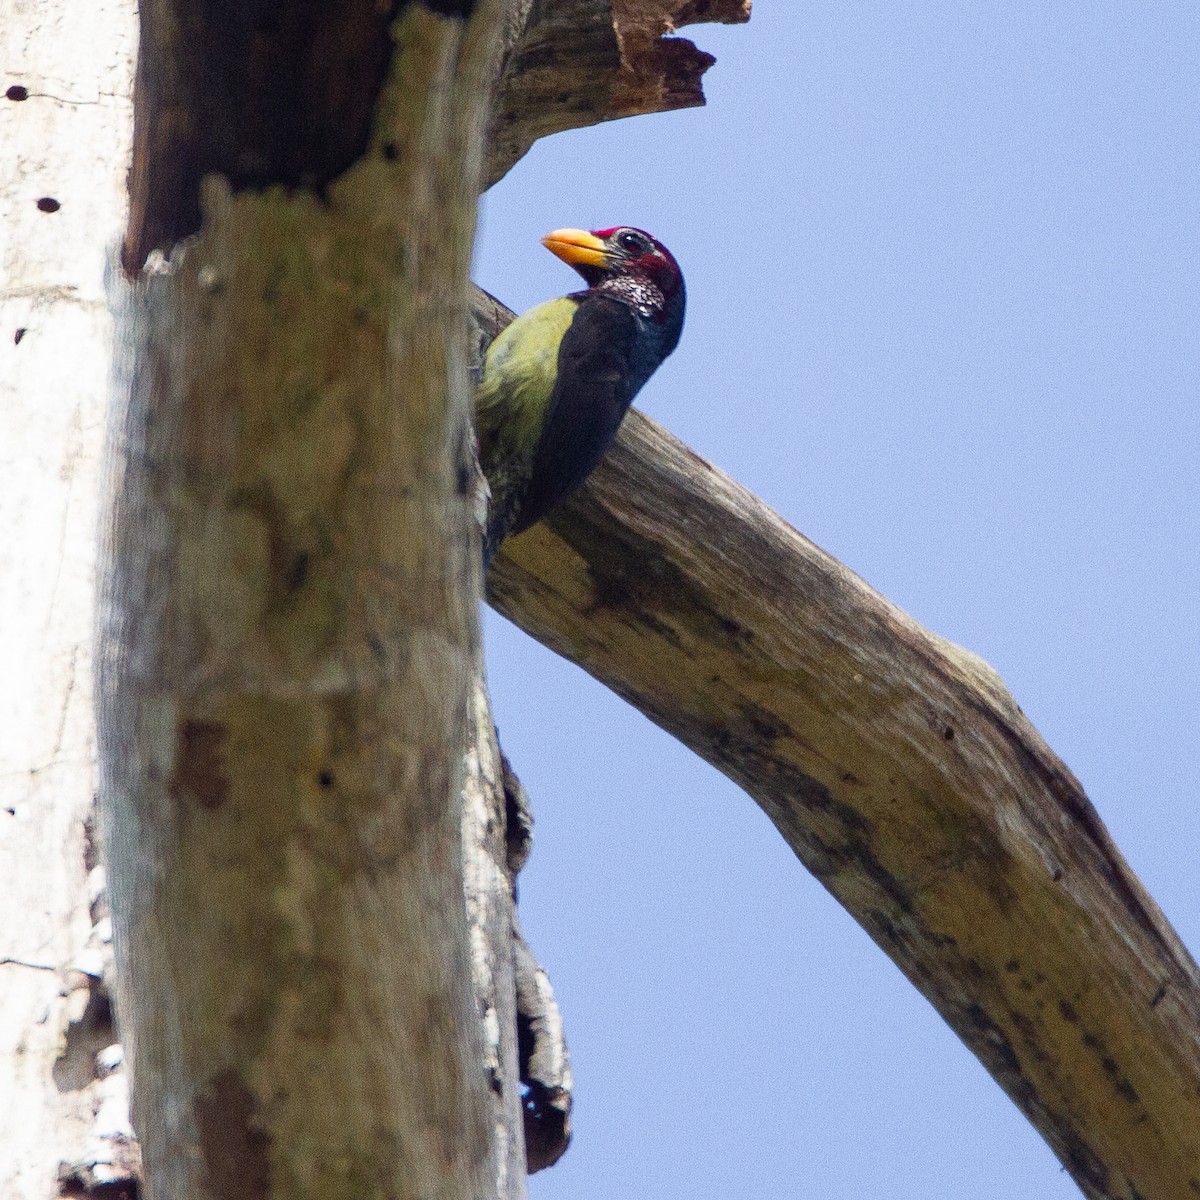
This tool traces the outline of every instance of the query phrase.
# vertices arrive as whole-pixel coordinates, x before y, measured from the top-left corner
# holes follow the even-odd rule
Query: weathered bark
[[[988,664],[923,629],[738,486],[636,411],[584,491],[548,521],[506,544],[488,576],[488,596],[498,611],[609,686],[751,793],[803,861],[923,992],[1037,1128],[1089,1198],[1183,1200],[1200,1194],[1200,971],[1117,850],[1078,783],[1039,737]]]
[[[205,1130],[204,1112],[236,1100],[239,1162],[271,1182],[305,1173],[296,1145],[319,1157],[325,1149],[288,1116],[315,1112],[293,1078],[289,1111],[264,1112],[269,1085],[300,1034],[270,988],[246,987],[211,1005],[215,954],[232,953],[269,979],[298,964],[254,937],[273,920],[306,948],[296,1004],[340,1008],[324,992],[363,964],[314,952],[333,934],[348,936],[337,915],[312,929],[311,895],[249,907],[244,896],[297,869],[294,842],[319,837],[324,855],[354,865],[363,834],[287,811],[309,759],[361,738],[366,756],[389,741],[388,716],[407,716],[409,741],[362,786],[367,800],[416,760],[435,852],[413,837],[412,858],[443,871],[389,897],[418,918],[422,889],[448,903],[458,877],[444,874],[448,829],[435,826],[446,785],[455,790],[465,699],[454,662],[423,661],[419,615],[443,606],[447,621],[424,620],[478,672],[475,629],[446,595],[471,596],[471,570],[438,548],[463,545],[437,483],[468,491],[466,464],[450,465],[446,446],[464,450],[460,278],[470,238],[464,211],[477,184],[479,139],[491,77],[487,53],[472,60],[440,35],[473,5],[408,5],[396,26],[379,6],[354,0],[340,9],[290,9],[269,20],[256,10],[150,3],[144,17],[125,267],[134,271],[152,250],[172,253],[170,269],[145,281],[130,303],[136,337],[113,548],[115,606],[109,632],[119,660],[107,697],[119,927],[128,930],[125,970],[137,965],[140,983],[124,987],[133,1062],[144,1024],[155,1091],[140,1104],[151,1153],[173,1192],[187,1185],[180,1148],[192,1150],[198,1180],[229,1159],[229,1143]],[[519,1195],[524,1164],[515,1131],[513,928],[495,780],[481,778],[466,798],[468,904],[477,923],[473,960],[487,1048],[476,1054],[492,1071],[493,1176],[501,1193]],[[571,56],[598,30],[620,53],[587,71],[569,124],[699,101],[698,75],[711,59],[658,38],[688,13],[663,3],[587,4],[567,23],[555,19],[558,61],[548,76],[582,78]],[[211,975],[190,971],[189,1039],[168,1039],[160,1013],[180,968],[169,953],[155,959],[154,914],[188,914],[221,864],[237,920],[217,906],[199,938]],[[545,1109],[526,1104],[541,1130],[537,1160],[550,1161],[565,1146],[567,1090],[544,1087]],[[268,1054],[248,1038],[214,1064],[209,1055],[229,1017],[284,1030]],[[538,38],[543,7],[518,2],[506,9],[505,47]],[[146,846],[173,866],[167,891],[130,886]],[[228,861],[229,823],[247,833],[250,812],[258,824],[256,861]],[[375,411],[390,368],[412,388],[408,406]],[[557,1027],[545,982],[524,989],[539,1005],[529,1028]],[[509,56],[504,90],[519,90],[532,60]],[[505,114],[508,131],[542,120],[524,100]],[[414,664],[425,676],[415,698],[390,675]],[[254,322],[265,318],[287,334],[266,349]],[[378,91],[390,69],[393,111],[380,117]],[[539,1068],[559,1062],[561,1045],[539,1047]],[[179,1110],[178,1127],[149,1126],[152,1115]],[[193,829],[168,804],[207,813]],[[448,387],[460,406],[447,423],[440,395]],[[486,736],[474,740],[473,769],[486,764]],[[432,1079],[455,1066],[445,1055],[427,1066]],[[203,232],[182,254],[171,246],[201,225]],[[425,1171],[402,1161],[394,1169],[411,1180]],[[382,472],[397,493],[377,503]],[[459,961],[438,1000],[452,1001]],[[460,1149],[476,1142],[460,1127],[451,1139]],[[325,459],[311,464],[304,454],[324,441]],[[421,418],[403,447],[396,430]],[[445,362],[427,352],[442,337]],[[359,1082],[353,1054],[341,1066]],[[457,933],[450,919],[436,946]]]
[[[1088,1195],[1168,1197],[1196,1194],[1196,968],[1110,843],[1077,784],[1035,735],[986,666],[926,634],[729,483],[635,419],[592,489],[551,524],[515,541],[492,575],[497,601],[557,648],[584,663],[753,792],[800,854],[908,971],[1043,1131]],[[30,68],[7,82],[31,97],[7,101],[4,143],[26,167],[7,191],[2,338],[15,367],[0,374],[5,414],[22,413],[1,481],[13,564],[5,573],[5,662],[36,685],[7,691],[21,706],[3,720],[5,819],[18,831],[3,867],[18,909],[47,916],[21,929],[0,973],[19,1046],[4,1046],[6,1070],[23,1054],[0,1147],[30,1196],[45,1195],[49,1136],[88,1137],[93,1064],[74,1012],[86,1008],[97,966],[79,947],[104,941],[90,923],[82,816],[90,788],[89,726],[77,702],[86,691],[89,490],[99,378],[86,365],[102,345],[95,236],[109,228],[106,186],[41,187],[69,162],[86,162],[101,181],[124,159],[108,120],[125,91],[109,72],[85,88],[101,28],[39,26],[49,36],[33,43],[10,12],[0,35],[30,53]],[[498,178],[538,135],[630,112],[693,102],[702,56],[657,34],[692,17],[741,19],[740,4],[615,4],[617,25],[594,24],[608,6],[583,1],[515,9],[510,29],[535,16],[509,58],[486,178]],[[321,605],[296,600],[315,568],[325,589],[340,560],[287,503],[262,505],[295,461],[285,428],[264,418],[264,443],[248,456],[265,489],[248,489],[240,541],[223,498],[189,491],[205,464],[170,457],[130,460],[158,490],[145,546],[164,557],[173,581],[191,577],[209,600],[232,599],[203,557],[224,566],[223,541],[252,586],[229,609],[230,624],[268,609],[278,631],[322,621]],[[262,751],[294,729],[335,740],[316,701],[307,728],[294,689],[367,681],[385,723],[386,670],[339,655],[288,657],[286,639],[237,660],[243,630],[212,621],[188,629],[198,671],[150,679],[151,655],[141,662],[142,680],[187,694],[162,726],[197,717],[181,738],[156,743],[159,791],[195,798],[222,778],[213,710],[249,729],[237,702],[270,671],[281,726],[263,731]],[[150,287],[175,288],[231,326],[230,265],[249,241],[342,248],[303,199],[230,197],[214,186],[208,237]],[[328,378],[317,380],[304,428],[330,452],[326,485],[337,476],[347,440],[369,441],[378,407],[350,434],[330,413]],[[395,186],[376,159],[399,160],[350,121],[364,142],[312,173],[332,207],[372,208],[336,177],[365,153],[384,191]],[[279,832],[341,836],[322,800],[325,772],[294,761],[303,806]],[[323,882],[311,844],[286,863],[268,837],[265,870],[289,871],[279,905],[315,897]],[[253,774],[255,747],[240,744],[223,809],[285,790]],[[157,226],[139,217],[131,255],[191,230],[172,208]],[[326,292],[331,312],[369,286],[334,255]],[[33,244],[55,220],[52,265],[14,272],[15,251]],[[264,291],[297,317],[313,310],[285,269]],[[168,409],[172,429],[134,430],[149,449],[220,451],[171,441],[183,423]],[[162,536],[213,517],[185,562]],[[311,1034],[338,998],[334,987],[294,1023]],[[329,321],[314,321],[318,345],[300,348],[298,361],[310,366],[328,350]],[[140,593],[146,621],[177,621],[189,602],[157,612],[149,586]],[[440,631],[459,651],[454,678],[469,677],[472,639]],[[58,1098],[41,1085],[61,1049],[67,1087]],[[203,429],[219,441],[230,398],[219,395]],[[295,924],[285,967],[303,974],[303,932]],[[64,204],[59,212],[23,208],[33,193]],[[388,332],[419,329],[421,315],[402,311]],[[308,184],[286,161],[271,167],[285,183]],[[380,228],[379,258],[395,250],[396,229]],[[183,351],[173,329],[164,342],[164,364]],[[310,463],[297,489],[321,483],[320,464]],[[255,1168],[260,1139],[230,1169]],[[388,581],[372,578],[363,594],[381,596]],[[51,162],[47,145],[79,156]],[[577,23],[564,42],[561,13]],[[197,151],[203,171],[223,167]],[[62,564],[43,553],[59,540]],[[29,217],[31,238],[9,212]],[[273,446],[281,473],[262,460]],[[328,984],[328,963],[311,972]]]
[[[488,185],[502,177],[539,137],[626,116],[667,111],[705,103],[699,79],[715,60],[686,39],[667,37],[675,29],[699,22],[739,23],[749,20],[751,0],[569,0],[531,5],[527,1],[505,58],[502,85],[489,132],[485,177]]]
[[[129,94],[135,33],[132,10],[121,0],[71,6],[18,0],[5,4],[0,22],[0,139],[5,163],[0,175],[0,526],[5,532],[0,580],[0,896],[0,1171],[5,1197],[38,1200],[103,1184],[116,1189],[136,1175],[137,1160],[106,992],[110,950],[101,874],[88,821],[96,779],[91,698],[92,575],[100,453],[111,328],[101,285],[105,239],[118,237],[129,148]]]
[[[483,1064],[491,1090],[492,1133],[497,1151],[497,1197],[523,1197],[526,1192],[524,1178],[527,1168],[520,1095],[520,1064],[517,1040],[517,991],[513,945],[515,913],[514,870],[510,869],[507,842],[508,833],[503,776],[484,678],[482,657],[475,656],[462,790],[462,811],[464,883],[470,931],[472,971],[483,1037]]]
[[[340,24],[319,6],[256,26],[250,54],[218,6],[143,7],[128,265],[155,246],[171,253],[117,296],[129,356],[115,408],[99,714],[102,804],[116,934],[120,1017],[150,1193],[170,1200],[222,1196],[476,1197],[521,1194],[505,1133],[521,1125],[516,1087],[508,1087],[509,1120],[497,1119],[474,988],[462,865],[460,794],[471,683],[478,659],[478,571],[469,468],[466,281],[501,4],[478,3],[469,20],[411,3],[391,25],[365,5],[363,37],[387,69],[356,84],[354,101],[318,87],[326,36]],[[329,113],[368,110],[344,153],[321,159],[318,117],[273,76],[280,62],[329,102]],[[195,95],[219,80],[206,109]]]
[[[19,168],[4,185],[3,345],[15,357],[0,375],[11,436],[0,440],[6,467],[0,487],[12,558],[0,580],[5,592],[3,634],[12,708],[2,721],[5,811],[14,823],[0,846],[13,909],[39,918],[7,924],[0,980],[6,995],[0,1154],[17,1194],[40,1200],[56,1188],[84,1188],[131,1179],[138,1157],[124,1115],[124,1082],[112,1036],[105,979],[111,958],[103,874],[88,830],[93,778],[89,639],[95,490],[106,369],[108,317],[100,299],[102,238],[116,234],[128,157],[132,13],[122,4],[96,3],[86,13],[21,0],[0,25],[9,92],[0,105],[5,145]],[[136,270],[148,248],[166,249],[198,223],[201,177],[211,170],[241,187],[314,186],[324,193],[363,154],[397,163],[408,147],[371,129],[375,97],[393,46],[378,37],[387,15],[370,4],[264,15],[250,6],[225,12],[236,27],[205,23],[200,7],[151,3],[142,9],[157,25],[144,84],[155,102],[144,108],[133,178],[135,209],[126,241],[126,264]],[[482,933],[472,943],[487,1042],[482,1056],[504,1085],[492,1091],[498,1189],[517,1196],[522,1147],[497,1114],[512,1100],[514,1043],[512,942],[500,779],[477,779],[486,802],[467,801],[464,814],[468,903]],[[605,4],[577,5],[578,40],[558,16],[553,64],[526,50],[541,37],[530,0],[512,0],[506,11],[505,46],[511,51],[528,32],[519,61],[511,57],[503,79],[514,89],[528,86],[527,69],[560,92],[581,74],[575,51],[598,36],[611,50],[636,23],[660,32],[689,18],[676,2],[618,6],[617,22]],[[627,76],[625,88],[605,87],[594,71],[562,128],[649,108],[700,102],[694,80],[707,57],[669,42],[661,54],[644,32],[638,58],[665,62],[645,100],[629,100],[630,54],[607,56],[607,68]],[[531,1065],[548,1107],[539,1113],[543,1159],[562,1150],[562,1082],[568,1078],[559,1035],[550,1036]],[[543,116],[529,109],[537,90],[506,106],[507,145],[488,159],[508,165],[530,144]],[[236,216],[244,242],[254,237],[253,220],[212,185],[213,211]],[[558,1015],[534,964],[535,1022],[555,1027]],[[213,270],[192,280],[218,309],[229,281]],[[303,64],[304,21],[325,22],[325,43]],[[236,590],[211,577],[195,608]],[[308,431],[319,439],[339,432],[319,425],[328,411],[317,404]],[[229,572],[263,573],[243,547]],[[269,526],[287,514],[254,512],[245,524]],[[164,363],[182,351],[172,332],[166,338]],[[138,550],[162,549],[160,528]],[[267,532],[272,557],[289,548]],[[185,968],[179,986],[188,990],[197,979]],[[443,15],[471,6],[439,3]],[[313,215],[291,210],[297,227]],[[207,428],[221,432],[219,407]],[[326,85],[309,86],[324,68]],[[171,288],[162,278],[144,286]]]

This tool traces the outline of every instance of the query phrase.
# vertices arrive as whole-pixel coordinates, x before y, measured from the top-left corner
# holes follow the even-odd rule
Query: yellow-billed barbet
[[[577,489],[602,458],[634,396],[678,342],[684,318],[685,290],[682,275],[671,253],[651,235],[629,226],[589,232],[564,228],[546,236],[542,243],[581,274],[589,288],[537,306],[514,320],[489,346],[474,403],[480,462],[491,493],[483,553],[486,568],[505,537],[526,530]]]

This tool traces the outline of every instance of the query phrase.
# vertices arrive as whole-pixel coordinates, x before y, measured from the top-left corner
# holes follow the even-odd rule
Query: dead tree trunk
[[[126,350],[156,347],[158,362],[126,371],[125,385],[143,407],[116,414],[130,487],[115,507],[118,581],[102,651],[114,653],[109,679],[137,680],[129,696],[110,691],[108,778],[124,820],[146,804],[147,825],[116,838],[128,945],[140,928],[149,976],[173,959],[182,972],[136,1019],[148,1026],[150,1063],[204,1066],[195,1039],[212,1032],[212,1007],[235,1008],[240,986],[242,1050],[269,1026],[304,1048],[314,1077],[330,1061],[318,1035],[342,1000],[335,963],[312,953],[312,934],[329,918],[313,900],[344,865],[332,793],[427,763],[432,791],[457,775],[454,729],[477,646],[458,601],[412,622],[405,661],[434,663],[429,677],[451,678],[460,702],[426,696],[430,731],[444,717],[442,763],[384,739],[346,773],[295,755],[341,750],[344,730],[369,723],[370,704],[336,712],[337,684],[361,684],[386,723],[388,672],[405,655],[363,633],[392,606],[400,572],[368,572],[314,520],[357,508],[359,549],[402,537],[382,524],[396,513],[398,487],[367,513],[360,498],[334,514],[322,510],[347,481],[379,480],[386,449],[411,436],[410,475],[420,448],[430,468],[416,482],[434,520],[463,526],[457,493],[447,495],[464,367],[457,343],[484,82],[498,94],[483,176],[498,178],[539,135],[635,112],[702,103],[698,79],[711,60],[685,41],[659,37],[689,19],[746,19],[748,0],[580,0],[570,6],[511,1],[503,14],[503,68],[482,82],[483,34],[472,43],[445,36],[447,26],[485,5],[427,3],[394,49],[371,5],[347,6],[305,67],[303,16],[223,28],[199,8],[150,3],[126,265],[135,275],[149,249],[166,249],[198,228],[203,175],[225,176],[207,184],[207,228],[167,269],[130,286],[116,300],[131,323]],[[89,824],[93,779],[90,642],[95,483],[108,359],[108,319],[100,291],[104,241],[116,235],[128,162],[132,11],[124,2],[91,5],[86,14],[26,0],[3,23],[5,144],[20,168],[2,184],[5,438],[0,503],[10,529],[2,634],[10,681],[2,727],[4,812],[10,823],[0,853],[16,921],[4,923],[1,1155],[12,1191],[31,1200],[126,1182],[134,1186],[138,1146],[129,1137],[118,1046],[111,1045],[103,874]],[[513,967],[502,786],[486,744],[468,756],[464,821],[475,984],[484,1007],[483,1039],[443,1051],[491,1072],[489,1128],[464,1164],[468,1188],[490,1153],[499,1195],[522,1194],[519,1124],[514,1130]],[[219,1178],[232,1186],[258,1181],[282,1156],[254,1097],[238,1088],[235,1070],[174,1126],[153,1129],[226,1151]],[[247,983],[250,959],[226,980],[213,979],[213,947],[253,943],[253,916],[227,903],[238,888],[264,916],[261,932],[286,927],[290,945],[248,945],[291,974],[273,1003]],[[430,409],[402,437],[378,406],[379,391],[412,368],[410,399],[430,391]],[[471,556],[435,562],[419,536],[404,567],[469,595]],[[211,952],[195,961],[142,925],[159,907]],[[388,381],[358,406],[337,391],[362,363],[377,371],[390,353]],[[192,871],[191,852],[214,853],[222,820],[231,854],[214,879]],[[452,848],[456,834],[444,824],[407,826],[411,841]],[[552,1028],[543,975],[527,962],[523,989]],[[154,795],[210,828],[182,832],[152,807]],[[454,197],[446,212],[397,211],[394,201]],[[290,439],[272,387],[291,387],[297,416]],[[534,1065],[535,1078],[564,1078],[550,1043]],[[329,631],[357,604],[359,641]],[[388,867],[405,825],[390,829],[375,857]],[[283,758],[300,812],[279,804]],[[188,321],[229,334],[226,349],[206,343]],[[431,192],[397,179],[418,160]],[[322,195],[246,193],[280,183]],[[356,220],[379,236],[369,245],[345,229]],[[158,1018],[188,1016],[186,1041]],[[141,856],[135,839],[152,829],[162,838]]]
[[[357,1084],[393,1101],[384,1157],[430,1188],[514,1187],[512,1121],[500,1130],[480,1063],[512,1080],[506,1057],[474,1029],[456,821],[447,819],[477,642],[461,598],[473,566],[458,475],[465,367],[458,331],[469,216],[467,153],[480,131],[441,83],[479,67],[446,30],[461,19],[410,9],[397,61],[424,64],[405,100],[383,87],[391,45],[379,53],[370,106],[343,95],[336,132],[362,135],[314,164],[306,138],[258,141],[231,164],[206,108],[173,174],[154,176],[180,127],[160,143],[144,127],[128,265],[199,227],[201,235],[125,302],[160,296],[135,333],[158,358],[130,373],[136,405],[123,426],[127,490],[118,506],[114,668],[136,688],[111,696],[111,770],[123,912],[138,968],[186,979],[129,1000],[156,1062],[184,1088],[182,1106],[149,1107],[152,1146],[193,1145],[219,1185],[277,1187],[325,1168],[289,1149],[307,1117],[358,1154],[373,1120]],[[635,418],[592,488],[553,521],[510,546],[490,580],[494,601],[533,632],[592,670],[746,787],[801,856],[937,1006],[1039,1128],[1089,1197],[1185,1197],[1197,1193],[1197,968],[1120,857],[1075,781],[1035,734],[987,666],[925,633],[711,469]],[[89,730],[73,704],[86,664],[77,627],[34,547],[47,539],[27,513],[57,467],[30,448],[66,445],[67,487],[38,512],[61,522],[75,575],[88,576],[72,472],[89,464],[63,430],[29,423],[6,476],[16,533],[30,542],[15,583],[12,661],[41,682],[34,704],[5,724],[9,818],[26,821],[10,855],[19,898],[37,890],[39,850],[65,842],[47,934],[12,941],[4,978],[24,1024],[48,1034],[7,1048],[15,1086],[43,1095],[53,1059],[70,1103],[23,1104],[3,1126],[40,1149],[12,1156],[35,1196],[46,1173],[45,1130],[79,1140],[93,1096],[93,1040],[105,1031],[91,997],[87,902],[82,824]],[[657,35],[699,4],[582,1],[511,12],[485,178],[497,178],[538,135],[614,115],[695,102],[703,55]],[[419,1043],[439,1081],[460,1081],[416,1115],[387,1069],[347,1078],[338,1013],[395,1051]],[[95,322],[73,328],[76,294],[35,269],[2,297],[18,352],[52,329],[73,347],[98,345]],[[24,360],[5,380],[20,401],[58,384],[62,351]],[[346,1121],[294,1101],[333,1058]],[[400,165],[419,160],[456,200],[431,216]],[[29,72],[9,87],[8,104],[75,104]],[[200,971],[154,928],[164,914],[205,947]],[[181,21],[161,26],[160,67],[179,46],[217,48]],[[450,1022],[430,1024],[402,989],[419,975]],[[459,173],[424,138],[440,124],[459,131]],[[393,952],[398,941],[421,969],[373,968],[364,946]],[[402,377],[417,411],[403,424],[380,401]],[[233,1046],[205,1047],[214,1009],[235,1015]],[[459,951],[428,958],[419,912]],[[434,686],[396,718],[416,663]],[[238,944],[240,968],[214,977],[215,950]],[[492,799],[474,818],[498,861]],[[353,53],[381,44],[364,9]],[[54,189],[35,187],[37,219],[59,211]],[[366,220],[385,273],[349,229]],[[414,779],[423,807],[386,807]],[[443,533],[442,552],[419,529],[418,509]],[[500,1026],[511,986],[490,978]],[[476,910],[498,885],[465,881]],[[733,2],[705,9],[714,20],[745,15]],[[25,411],[44,421],[64,410],[36,403]],[[252,63],[264,88],[277,58]],[[257,987],[256,960],[280,986]],[[31,178],[6,197],[18,212]],[[211,91],[205,74],[180,84]],[[504,929],[502,908],[482,920]]]
[[[0,525],[5,531],[0,597],[0,896],[0,1171],[6,1195],[33,1200],[134,1179],[137,1161],[108,999],[109,932],[91,817],[96,778],[91,698],[92,585],[101,438],[108,387],[111,324],[102,292],[105,243],[119,237],[130,137],[129,86],[135,42],[133,10],[125,0],[99,0],[81,7],[29,2],[4,5],[0,34],[0,140],[5,162],[0,174]]]
[[[118,1007],[150,1195],[174,1200],[242,1196],[459,1197],[516,1194],[509,1131],[520,1128],[515,1087],[497,1118],[476,1003],[464,889],[460,797],[470,691],[478,657],[465,285],[502,3],[406,6],[395,20],[372,4],[261,13],[218,5],[152,4],[142,9],[130,219],[117,325],[124,352],[114,413],[98,697],[102,812],[117,948]]]
[[[472,681],[478,676],[478,575],[468,409],[466,278],[490,100],[497,77],[510,89],[531,74],[519,46],[530,36],[558,41],[562,95],[588,98],[559,124],[697,100],[702,58],[687,43],[622,83],[620,74],[670,26],[656,5],[588,4],[543,28],[530,5],[426,3],[404,4],[396,18],[366,2],[331,12],[156,3],[143,7],[129,223],[115,299],[121,333],[99,673],[102,808],[117,940],[119,1007],[148,1182],[161,1197],[242,1195],[517,1196],[523,1193],[522,1114],[516,1090],[513,931],[502,827],[469,789],[465,825],[489,853],[463,864],[462,768]],[[574,62],[572,36],[594,28],[600,62]],[[518,140],[488,165],[520,152],[521,105],[495,126]],[[489,947],[473,957],[467,910]],[[686,64],[687,89],[672,92],[673,65]]]

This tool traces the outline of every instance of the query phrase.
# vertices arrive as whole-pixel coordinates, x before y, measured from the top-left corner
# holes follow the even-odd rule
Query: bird
[[[518,316],[494,339],[486,353],[474,405],[479,461],[491,495],[482,546],[485,571],[506,537],[525,531],[571,495],[601,461],[634,397],[679,341],[685,312],[685,285],[678,263],[662,243],[638,227],[620,226],[602,230],[560,229],[545,236],[541,244],[580,273],[588,288],[541,304]]]

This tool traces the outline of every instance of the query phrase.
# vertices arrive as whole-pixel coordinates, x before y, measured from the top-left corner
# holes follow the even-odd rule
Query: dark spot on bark
[[[528,796],[520,780],[501,748],[500,759],[505,805],[505,831],[506,865],[510,875],[514,880],[525,864],[532,848],[533,830],[533,816]]]
[[[333,787],[334,783],[334,775],[327,769],[319,772],[318,779],[319,786],[323,789],[329,789]]]
[[[806,847],[793,846],[812,873],[822,882],[848,869],[856,869],[868,878],[897,911],[910,918],[915,911],[909,890],[879,861],[872,844],[872,827],[866,817],[852,806],[836,799],[822,784],[799,771],[788,772],[786,781],[780,779],[780,786],[789,792],[793,802],[817,811],[829,813],[840,824],[843,837],[839,840],[818,837],[809,830],[805,831]],[[909,934],[898,929],[880,909],[870,914],[876,918],[881,937],[890,943],[907,942]],[[751,756],[734,754],[734,760],[742,767]]]
[[[233,1200],[255,1200],[269,1195],[271,1187],[270,1154],[272,1139],[262,1125],[258,1102],[235,1071],[227,1070],[211,1079],[195,1106],[200,1152],[208,1174],[208,1185],[211,1193]]]
[[[99,840],[96,828],[95,809],[85,818],[83,830],[84,835],[83,854],[85,870],[89,872],[95,868],[99,861]],[[98,799],[94,794],[94,804]]]
[[[1047,780],[1053,793],[1063,809],[1076,821],[1092,830],[1100,825],[1100,818],[1094,806],[1086,795],[1072,786],[1061,777],[1061,772],[1054,772],[1053,776]]]
[[[13,806],[8,806],[4,809],[6,813],[11,816],[16,816],[16,810]]]
[[[833,813],[841,824],[849,831],[856,833],[866,832],[869,827],[867,820],[857,809],[836,799],[830,790],[818,781],[799,771],[789,772],[788,790],[799,803],[812,810]]]
[[[866,913],[863,924],[876,942],[886,947],[900,945],[904,941],[893,921],[879,909],[871,909]]]
[[[1167,984],[1164,983],[1159,986],[1151,1000],[1151,1006],[1156,1008],[1165,996],[1167,991]]]
[[[53,213],[57,211],[61,208],[61,204],[57,199],[47,196],[38,199],[36,203],[39,210],[44,213]]]
[[[668,643],[674,650],[682,650],[682,643],[678,630],[648,613],[644,613],[638,623],[643,624],[653,633]]]
[[[14,337],[14,344],[20,344],[27,331],[27,327],[19,327],[15,330]]]
[[[117,1180],[100,1183],[87,1181],[77,1174],[59,1180],[57,1196],[62,1200],[139,1200],[140,1195],[139,1184],[135,1179]]]
[[[901,912],[910,916],[913,912],[913,905],[911,897],[904,885],[881,864],[865,838],[852,837],[848,847],[848,857],[852,857],[863,871]]]
[[[946,727],[943,732],[943,738],[948,741],[952,741],[955,735],[952,727]]]
[[[299,551],[293,556],[289,565],[285,580],[286,590],[290,593],[297,591],[302,588],[308,577],[310,559],[308,553],[304,551]]]
[[[841,777],[841,781],[850,785],[859,786],[861,782],[852,772],[844,772]]]
[[[750,722],[737,721],[731,724],[716,723],[692,730],[688,738],[706,745],[705,758],[740,784],[757,770],[769,770],[775,780],[777,793],[788,795],[790,803],[829,815],[839,828],[834,836],[818,836],[811,827],[798,829],[799,840],[791,846],[812,873],[823,883],[847,869],[858,869],[877,886],[880,892],[897,910],[910,917],[914,911],[912,899],[907,889],[879,860],[872,845],[873,827],[861,811],[839,799],[823,784],[804,773],[774,760],[765,752]],[[907,939],[881,914],[877,939],[890,942]],[[768,816],[775,816],[768,804]]]
[[[395,142],[389,140],[383,144],[381,150],[383,158],[389,162],[395,162],[399,157],[399,149]]]
[[[1104,1163],[1092,1149],[1077,1136],[1068,1131],[1064,1136],[1069,1139],[1067,1149],[1067,1166],[1073,1176],[1084,1179],[1098,1194],[1108,1194],[1109,1172]]]
[[[1014,973],[1020,970],[1019,960],[1011,959],[1005,963],[1005,969],[1007,972]]]
[[[224,772],[224,747],[229,735],[225,727],[218,723],[199,720],[187,720],[178,728],[174,771],[168,783],[168,791],[173,799],[197,804],[205,808],[213,809],[221,807],[230,797],[231,785]]]
[[[732,641],[743,655],[755,654],[753,632],[712,607],[711,599],[668,558],[661,543],[639,536],[612,520],[596,521],[594,510],[584,515],[573,503],[553,510],[547,520],[585,559],[594,597],[590,613],[611,607],[625,624],[646,628],[676,649],[683,648],[679,630],[695,631],[702,642],[706,637]]]
[[[966,1010],[966,1016],[970,1023],[982,1036],[982,1044],[990,1053],[991,1062],[1003,1068],[1014,1075],[1021,1075],[1020,1061],[1010,1041],[1001,1029],[979,1005],[971,1005]]]
[[[29,93],[26,87],[19,85],[12,85],[7,88],[5,95],[8,100],[18,102],[28,100]]]
[[[471,16],[474,8],[474,0],[424,0],[426,7],[432,12],[443,16],[467,19]]]
[[[1052,881],[1059,882],[1063,877],[1064,872],[1061,867],[1056,867],[1052,872]]]
[[[1112,1079],[1116,1091],[1123,1099],[1132,1104],[1140,1103],[1140,1099],[1135,1088],[1123,1074],[1115,1060],[1109,1055],[1104,1055],[1101,1061],[1104,1070]]]
[[[753,640],[753,633],[744,627],[736,621],[726,616],[721,616],[718,621],[722,630],[731,640],[748,643]]]
[[[1038,1049],[1039,1033],[1037,1026],[1033,1020],[1023,1013],[1010,1010],[1007,1015],[1013,1026],[1024,1040],[1024,1050],[1032,1056],[1037,1062],[1048,1063],[1048,1057],[1045,1052]]]
[[[738,713],[744,720],[752,736],[760,741],[770,743],[790,733],[788,727],[768,710],[748,702],[738,705]]]
[[[1065,1000],[1060,1000],[1058,1005],[1059,1011],[1062,1017],[1069,1022],[1074,1024],[1078,1023],[1079,1019],[1078,1013],[1070,1003]]]
[[[260,521],[266,534],[273,605],[283,605],[305,586],[311,576],[314,560],[321,561],[321,552],[310,531],[299,528],[291,521],[270,485],[263,483],[239,491],[232,500],[233,507],[246,509]]]
[[[456,466],[456,491],[459,496],[465,496],[470,493],[471,487],[472,472],[470,466],[467,462],[460,460]]]
[[[1094,1034],[1084,1031],[1082,1038],[1083,1045],[1090,1050],[1097,1052],[1102,1068],[1112,1081],[1115,1090],[1127,1103],[1136,1104],[1141,1102],[1136,1090],[1124,1075],[1115,1059],[1109,1054],[1103,1040]]]

